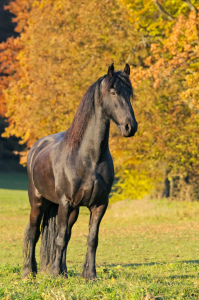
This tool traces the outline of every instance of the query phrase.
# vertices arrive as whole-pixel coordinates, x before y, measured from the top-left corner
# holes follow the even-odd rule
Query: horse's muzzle
[[[132,125],[131,122],[127,122],[124,124],[119,125],[120,130],[122,135],[125,137],[129,137],[134,136],[137,131],[138,125],[138,124],[135,120],[135,123],[134,121]]]

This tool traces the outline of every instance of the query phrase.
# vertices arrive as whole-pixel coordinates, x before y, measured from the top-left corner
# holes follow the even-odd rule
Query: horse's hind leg
[[[66,245],[63,251],[61,262],[61,272],[66,278],[67,276],[66,258],[67,246],[70,240],[71,235],[71,231],[73,226],[77,220],[79,213],[79,207],[75,208],[73,208],[71,207],[69,211],[68,227],[67,230],[66,241]]]
[[[31,206],[30,219],[25,232],[24,243],[24,257],[25,261],[23,271],[23,278],[27,276],[31,273],[36,274],[37,272],[37,265],[35,255],[35,247],[40,235],[40,226],[43,213],[42,212],[42,206],[43,198],[37,191],[34,186],[30,184],[29,187],[29,198]]]

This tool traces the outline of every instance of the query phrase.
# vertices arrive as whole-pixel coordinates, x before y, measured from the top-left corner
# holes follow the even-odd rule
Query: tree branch
[[[174,19],[170,14],[165,11],[163,7],[162,7],[158,1],[154,0],[153,1],[154,3],[160,12],[166,17],[168,17],[166,18],[170,21],[174,20]]]
[[[187,6],[197,14],[198,14],[198,11],[196,7],[192,4],[190,0],[183,0],[183,2],[187,4]]]

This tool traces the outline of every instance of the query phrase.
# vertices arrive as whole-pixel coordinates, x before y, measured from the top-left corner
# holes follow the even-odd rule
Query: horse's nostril
[[[130,132],[130,126],[128,122],[125,126],[125,128],[126,132]]]

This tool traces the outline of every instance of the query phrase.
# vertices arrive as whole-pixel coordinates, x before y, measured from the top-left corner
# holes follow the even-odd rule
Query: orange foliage
[[[20,65],[19,74],[20,78],[12,81],[12,83],[5,92],[7,112],[6,116],[9,118],[9,126],[6,130],[5,136],[15,135],[21,137],[22,141],[27,143],[28,149],[39,138],[43,136],[67,129],[73,118],[79,102],[87,88],[107,71],[107,67],[113,59],[118,68],[124,65],[126,58],[126,54],[131,48],[130,37],[132,40],[134,31],[132,26],[126,19],[126,11],[115,0],[98,2],[97,0],[92,2],[87,0],[71,4],[69,0],[41,1],[33,1],[32,9],[29,14],[28,21],[20,40],[23,46],[18,57]],[[95,18],[93,18],[93,11],[95,11]]]
[[[3,117],[5,116],[6,112],[5,96],[3,90],[7,88],[12,80],[19,80],[20,76],[20,65],[18,61],[17,57],[19,53],[22,48],[22,44],[20,38],[15,39],[12,37],[6,40],[7,41],[0,44],[0,102],[0,116]],[[5,8],[7,9],[16,16],[12,21],[17,22],[17,26],[15,30],[20,33],[23,31],[27,23],[32,1],[22,0],[17,0],[9,3]]]
[[[10,82],[11,77],[16,80],[18,79],[18,75],[16,71],[19,66],[17,59],[17,56],[21,48],[19,41],[19,39],[10,38],[5,42],[0,44],[0,75],[1,73],[0,80],[0,116],[4,118],[6,110],[5,100],[5,96],[3,92],[3,90],[7,88]]]

